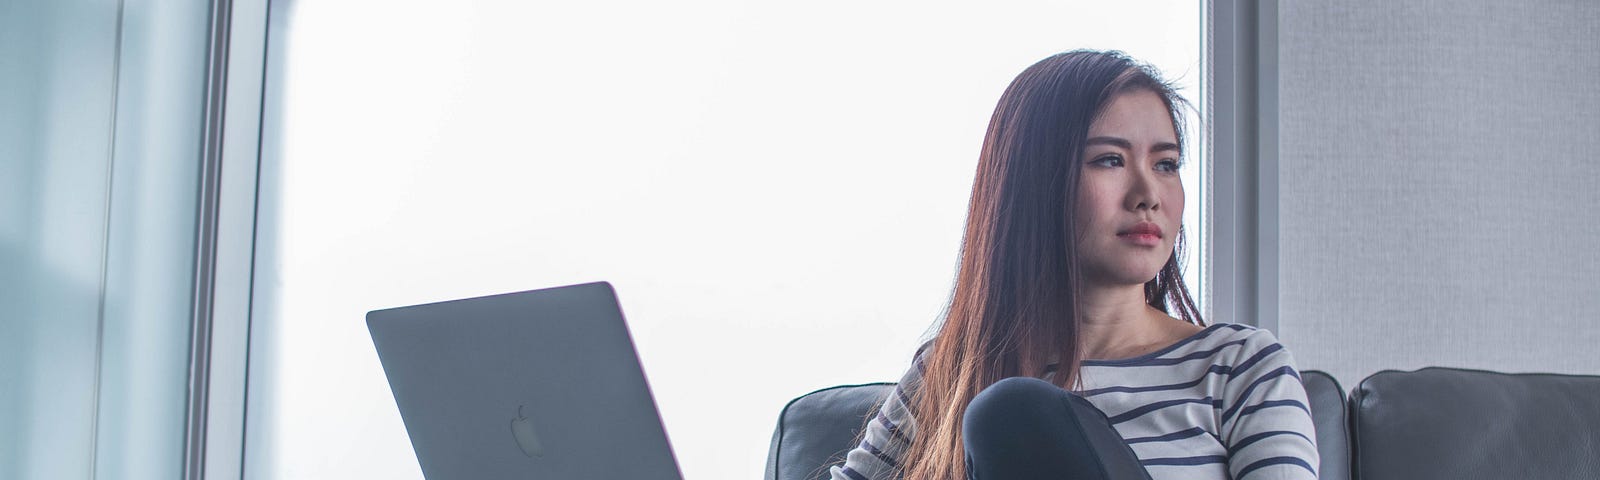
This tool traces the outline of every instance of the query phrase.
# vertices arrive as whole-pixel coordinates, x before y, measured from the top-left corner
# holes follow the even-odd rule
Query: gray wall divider
[[[1277,331],[1277,193],[1276,98],[1277,78],[1276,1],[1218,0],[1206,2],[1204,110],[1211,169],[1207,171],[1212,194],[1206,221],[1210,224],[1208,288],[1211,321],[1253,325]]]
[[[1600,310],[1600,256],[1593,244],[1600,231],[1592,206],[1600,204],[1600,173],[1591,157],[1600,147],[1600,91],[1591,86],[1600,71],[1600,3],[1566,0],[1522,2],[1413,0],[1318,2],[1229,2],[1211,1],[1215,85],[1214,124],[1217,133],[1216,282],[1218,320],[1248,323],[1250,296],[1256,295],[1256,324],[1274,329],[1302,367],[1327,370],[1350,386],[1377,370],[1446,366],[1514,372],[1600,373],[1600,330],[1591,314]],[[1225,32],[1257,32],[1257,48],[1241,48]],[[1254,64],[1258,85],[1226,84],[1227,74],[1247,79]],[[1254,125],[1244,114],[1228,115],[1228,108],[1257,112]],[[1239,205],[1225,201],[1232,180]]]
[[[196,331],[193,362],[206,366],[192,372],[191,383],[196,393],[191,402],[187,478],[242,478],[249,334],[256,234],[257,186],[266,53],[267,0],[217,0],[213,19],[212,90],[208,98],[212,109],[208,130],[208,161],[215,163],[211,244],[210,257],[208,311],[197,310],[196,323],[207,322],[205,336]]]

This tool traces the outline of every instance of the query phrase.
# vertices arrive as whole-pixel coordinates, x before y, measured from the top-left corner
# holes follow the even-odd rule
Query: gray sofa
[[[1367,377],[1347,396],[1338,382],[1328,374],[1310,369],[1302,373],[1312,410],[1321,461],[1322,480],[1376,480],[1579,479],[1600,480],[1600,377],[1550,374],[1510,374],[1484,371],[1432,367],[1414,371],[1383,371]],[[859,431],[894,385],[888,382],[825,388],[795,398],[781,411],[769,451],[765,475],[766,480],[807,480],[828,477],[828,466],[837,464],[858,441]]]

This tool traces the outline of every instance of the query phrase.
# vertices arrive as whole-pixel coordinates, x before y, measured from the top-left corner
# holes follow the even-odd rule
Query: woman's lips
[[[1130,243],[1141,246],[1159,246],[1161,242],[1161,236],[1149,233],[1128,233],[1126,234],[1119,234],[1118,237]]]
[[[1147,246],[1159,246],[1162,238],[1162,232],[1160,227],[1152,222],[1140,222],[1118,233],[1118,237],[1136,245]]]

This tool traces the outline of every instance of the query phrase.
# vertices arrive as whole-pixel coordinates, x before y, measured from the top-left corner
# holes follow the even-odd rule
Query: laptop
[[[367,314],[368,327],[423,473],[427,479],[597,479],[682,480],[611,284],[600,282],[372,311]]]

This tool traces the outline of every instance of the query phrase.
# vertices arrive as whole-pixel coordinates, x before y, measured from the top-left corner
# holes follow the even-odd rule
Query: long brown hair
[[[955,287],[943,321],[924,357],[923,383],[911,407],[919,425],[903,465],[909,480],[965,479],[961,429],[964,409],[983,388],[1011,376],[1042,377],[1047,363],[1056,360],[1055,383],[1067,389],[1076,385],[1082,352],[1079,347],[1077,301],[1081,286],[1077,236],[1072,221],[1085,141],[1091,123],[1114,95],[1141,88],[1159,94],[1168,108],[1182,146],[1181,98],[1153,69],[1120,53],[1078,50],[1054,55],[1027,68],[1007,87],[992,116],[981,151],[968,214]],[[1169,303],[1186,322],[1205,324],[1182,282],[1178,253],[1183,244],[1181,227],[1174,252],[1155,278],[1144,285],[1148,304],[1170,314]]]

